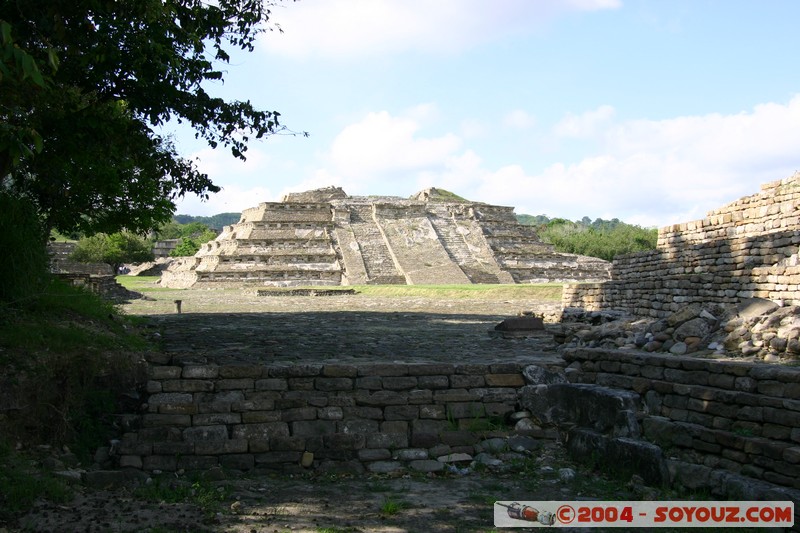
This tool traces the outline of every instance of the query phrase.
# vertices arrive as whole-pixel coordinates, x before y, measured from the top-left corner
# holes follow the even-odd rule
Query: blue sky
[[[517,213],[569,218],[617,218],[633,224],[658,227],[701,218],[710,210],[758,191],[760,184],[788,177],[800,169],[800,42],[797,37],[800,3],[793,0],[738,1],[734,0],[304,0],[276,5],[272,18],[284,32],[265,32],[254,53],[237,55],[226,69],[225,83],[208,87],[211,92],[229,99],[250,100],[259,108],[279,111],[288,129],[310,132],[310,137],[278,135],[251,144],[244,164],[221,149],[210,150],[185,130],[174,129],[180,153],[195,159],[223,190],[204,203],[191,196],[179,203],[177,213],[202,215],[241,210],[265,201],[278,201],[284,193],[339,184],[351,195],[381,194],[406,197],[430,185],[448,189],[468,199],[515,207]]]

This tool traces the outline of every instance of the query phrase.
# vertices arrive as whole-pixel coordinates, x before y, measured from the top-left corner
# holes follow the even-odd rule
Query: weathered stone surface
[[[343,192],[333,198],[326,189],[289,195],[284,202],[263,203],[244,211],[238,224],[227,227],[217,239],[204,245],[194,257],[174,261],[162,274],[162,284],[169,287],[252,285],[294,286],[301,285],[338,285],[348,283],[430,284],[435,283],[528,283],[535,281],[598,280],[608,279],[608,263],[598,259],[554,252],[553,246],[540,241],[532,227],[519,224],[511,208],[461,201],[421,193],[410,199],[391,197],[350,197]],[[261,245],[256,238],[271,243]],[[534,317],[521,317],[530,322]]]

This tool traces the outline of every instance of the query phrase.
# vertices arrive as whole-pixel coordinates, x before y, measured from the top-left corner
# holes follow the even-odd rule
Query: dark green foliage
[[[175,248],[171,251],[170,256],[174,257],[191,256],[195,254],[199,249],[201,245],[217,237],[217,233],[209,228],[206,224],[196,221],[182,224],[174,220],[161,226],[155,233],[154,240],[177,239],[181,240]]]
[[[600,258],[611,261],[616,255],[656,249],[657,229],[627,224],[615,218],[611,220],[597,219],[593,222],[587,217],[575,222],[560,218],[550,219],[541,215],[537,217],[526,215],[517,215],[519,222],[538,220],[537,229],[539,237],[545,242],[553,244],[558,252],[572,253]]]
[[[4,191],[0,191],[0,249],[4,250],[3,259],[0,263],[0,313],[6,303],[33,297],[39,293],[47,282],[49,257],[46,248],[45,234],[32,202],[12,195]]]
[[[218,231],[221,231],[225,226],[232,225],[238,222],[241,217],[241,213],[227,212],[208,216],[176,215],[172,218],[179,224],[188,224],[194,222],[198,222],[207,226],[211,229]]]
[[[170,252],[170,256],[174,257],[193,256],[200,248],[205,243],[216,238],[217,234],[213,231],[207,229],[203,232],[193,236],[182,237],[177,246]]]
[[[77,229],[86,233],[128,231],[142,232],[170,219],[177,198],[189,193],[205,197],[220,189],[191,161],[181,158],[170,141],[156,130],[170,120],[188,123],[211,147],[224,146],[242,160],[249,140],[281,131],[278,112],[258,110],[246,101],[227,101],[206,92],[209,83],[223,80],[223,69],[234,49],[250,51],[269,18],[269,0],[139,0],[132,2],[25,0],[7,0],[0,3],[0,186],[34,202],[47,229],[55,228],[65,234]]]
[[[0,389],[24,409],[7,411],[4,419],[0,420],[0,434],[9,435],[23,442],[69,444],[78,455],[87,459],[96,447],[107,442],[118,395],[131,389],[138,378],[135,352],[147,349],[148,345],[116,311],[112,304],[87,291],[53,280],[38,296],[19,305],[13,314],[0,315]]]
[[[118,232],[109,235],[101,233],[88,237],[79,240],[70,259],[81,262],[105,263],[110,265],[115,273],[118,271],[119,267],[125,263],[138,263],[154,260],[151,244],[147,240],[128,232]]]

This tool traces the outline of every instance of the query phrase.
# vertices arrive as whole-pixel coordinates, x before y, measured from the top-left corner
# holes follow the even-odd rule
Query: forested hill
[[[536,226],[539,237],[545,242],[553,244],[558,252],[581,254],[611,260],[617,255],[628,253],[656,249],[657,229],[627,224],[615,218],[611,220],[597,219],[593,221],[587,216],[575,222],[559,218],[551,219],[544,215],[534,215],[518,214],[516,219],[522,224]]]
[[[218,232],[222,230],[224,226],[235,224],[240,220],[241,213],[235,212],[228,212],[224,213],[221,213],[210,216],[174,215],[174,220],[180,224],[188,224],[194,222],[199,222]]]

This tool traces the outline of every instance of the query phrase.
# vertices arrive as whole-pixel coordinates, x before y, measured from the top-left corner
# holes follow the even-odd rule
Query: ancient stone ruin
[[[162,275],[162,284],[174,288],[253,285],[270,286],[383,284],[444,284],[600,281],[608,279],[608,262],[595,258],[555,252],[553,246],[540,241],[532,227],[519,224],[512,208],[467,201],[432,188],[405,199],[397,197],[349,196],[338,186],[316,190],[286,195],[281,202],[263,203],[244,211],[238,224],[226,227],[217,239],[208,243],[193,257],[178,261]]]
[[[612,262],[611,279],[605,283],[565,284],[562,300],[565,321],[576,312],[637,317],[639,327],[611,323],[601,328],[577,332],[571,341],[581,346],[639,348],[649,351],[668,351],[676,355],[687,353],[706,355],[710,352],[739,356],[754,356],[767,362],[797,361],[800,352],[800,172],[786,179],[765,184],[757,194],[745,197],[713,211],[704,219],[660,228],[656,250],[619,256]]]

